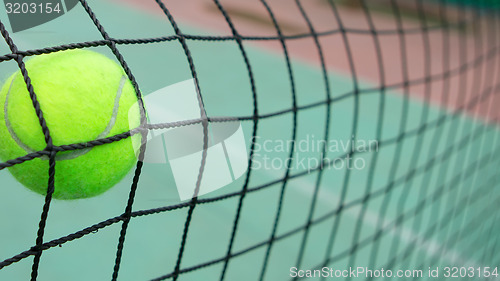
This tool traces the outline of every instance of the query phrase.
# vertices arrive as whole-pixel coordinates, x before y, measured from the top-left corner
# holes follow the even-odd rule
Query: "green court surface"
[[[361,141],[378,140],[377,146],[370,151],[355,153],[353,157],[365,165],[359,169],[325,167],[316,198],[314,194],[318,173],[300,165],[292,165],[291,176],[286,186],[276,238],[307,224],[312,199],[317,199],[301,267],[307,269],[322,265],[332,229],[336,226],[331,267],[341,269],[351,266],[391,267],[391,258],[398,257],[393,268],[411,269],[442,265],[496,266],[490,263],[495,240],[481,225],[492,225],[496,220],[498,180],[498,127],[405,97],[403,92],[372,90],[372,83],[360,81],[360,93],[355,93],[351,75],[331,70],[328,74],[331,102],[328,139],[345,143],[354,137]],[[206,110],[209,116],[252,116],[254,108],[248,73],[237,44],[232,40],[219,42],[203,41],[187,41],[194,61]],[[149,280],[173,272],[189,206],[173,210],[132,218],[127,233],[118,280]],[[38,281],[79,280],[109,280],[112,275],[121,223],[117,222],[98,231],[44,251],[40,263]],[[30,249],[34,245],[44,198],[23,187],[5,169],[0,174],[0,262]],[[240,196],[227,199],[198,205],[195,209],[188,236],[181,269],[223,258],[226,254]],[[256,169],[251,173],[249,189],[272,183],[265,187],[246,194],[233,248],[235,254],[270,239],[286,168]],[[133,170],[121,183],[99,197],[73,201],[52,200],[44,241],[58,239],[100,222],[121,215],[126,205],[133,175]],[[190,79],[191,75],[183,50],[177,40],[158,43],[117,46],[131,69],[144,96],[168,85]],[[245,43],[255,80],[259,114],[264,115],[292,108],[291,87],[283,57]],[[88,16],[79,5],[68,14],[41,26],[11,35],[21,51],[77,42],[100,40],[100,35]],[[166,17],[152,16],[108,1],[88,1],[109,36],[121,39],[149,38],[172,35],[173,31]],[[146,210],[180,203],[168,164],[146,164],[143,169],[133,207],[134,211]],[[295,266],[304,233],[301,229],[274,242],[264,280],[289,280],[290,267]],[[321,70],[304,62],[292,61],[298,107],[320,103],[328,98]],[[225,280],[258,280],[267,246],[263,244],[230,260]],[[297,141],[324,138],[328,106],[321,104],[297,111]],[[293,111],[278,116],[260,119],[257,127],[258,145],[269,139],[275,144],[292,138],[293,116]],[[33,255],[0,269],[0,280],[29,280]],[[219,280],[224,262],[217,263],[180,275],[179,280]],[[240,191],[245,179],[245,175],[230,185],[201,197],[207,199]],[[314,165],[321,156],[318,148],[298,152],[293,163],[305,159]],[[287,159],[289,150],[268,152],[256,151],[255,161],[263,161],[264,156],[274,159]],[[0,76],[3,81],[18,67],[14,61],[1,63]],[[242,121],[249,152],[253,130],[253,121]],[[182,23],[181,28],[185,34],[209,34]],[[329,151],[325,158],[343,157],[346,151]],[[92,49],[113,58],[109,48],[102,46]],[[0,44],[0,54],[10,53],[7,44]],[[408,248],[412,250],[408,258],[401,257]],[[351,249],[355,242],[357,230],[359,247]],[[380,137],[376,129],[380,123]]]

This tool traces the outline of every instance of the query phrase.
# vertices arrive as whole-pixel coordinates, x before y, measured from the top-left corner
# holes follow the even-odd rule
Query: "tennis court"
[[[280,40],[275,27],[263,26],[270,33],[249,33],[260,31],[258,24],[237,12],[256,6],[262,11],[275,11],[284,1],[271,2],[242,3],[226,1],[197,4],[195,11],[213,16],[197,16],[180,9],[185,3],[173,0],[171,14],[181,33],[177,33],[165,12],[170,6],[165,0],[164,9],[154,1],[139,7],[114,1],[81,1],[88,4],[87,10],[80,4],[63,16],[40,26],[10,35],[19,50],[25,51],[83,42],[98,42],[73,46],[90,48],[111,58],[116,58],[87,13],[91,10],[108,35],[116,40],[116,48],[130,69],[144,97],[170,85],[192,79],[194,69],[206,113],[213,123],[240,121],[250,168],[228,185],[194,199],[180,201],[170,163],[144,163],[138,179],[134,179],[135,167],[119,184],[100,196],[81,200],[52,200],[43,235],[43,253],[36,267],[38,280],[291,280],[290,267],[305,269],[364,267],[375,269],[424,269],[440,266],[497,267],[500,261],[498,246],[499,158],[500,154],[498,117],[500,64],[498,27],[500,23],[497,10],[477,18],[472,7],[460,7],[457,14],[476,29],[470,34],[458,27],[430,28],[423,33],[421,17],[403,24],[375,35],[365,26],[321,35],[311,32],[323,17],[315,17],[310,4],[290,1],[294,12],[303,16],[300,26],[292,19],[283,31],[292,38]],[[4,164],[0,176],[0,280],[32,280],[36,238],[45,198],[25,188],[13,178]],[[359,13],[369,22],[362,8],[348,8],[335,0],[332,8],[325,2],[334,31],[339,28],[335,13]],[[5,81],[18,67],[14,60],[1,56],[0,77]],[[377,59],[377,49],[382,46],[393,46],[395,52],[385,51],[384,58],[394,63],[384,68]],[[365,50],[366,63],[353,57],[363,56],[363,40],[370,40]],[[11,54],[8,44],[0,44],[0,55]],[[134,182],[138,185],[131,204],[129,195]],[[442,24],[439,20],[429,19],[429,27]],[[403,37],[399,30],[417,30]],[[0,15],[3,24],[8,26],[4,10]],[[217,29],[222,21],[227,29]]]

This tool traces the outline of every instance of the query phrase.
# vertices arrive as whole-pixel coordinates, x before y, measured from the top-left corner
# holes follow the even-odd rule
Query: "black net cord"
[[[363,12],[367,20],[369,26],[369,30],[372,31],[373,36],[372,37],[375,49],[379,71],[379,83],[381,87],[378,110],[376,133],[375,132],[376,139],[381,139],[382,137],[383,122],[385,109],[386,95],[385,89],[386,85],[384,61],[382,55],[382,49],[379,37],[377,36],[376,31],[375,24],[372,18],[371,12],[366,4],[363,0],[361,3]],[[366,204],[371,197],[372,183],[373,177],[376,169],[378,157],[378,153],[374,153],[370,162],[369,174],[367,179],[367,183],[365,191],[366,196],[363,199],[365,204],[363,206],[357,222],[356,223],[355,229],[352,240],[352,245],[358,245],[361,233],[362,226],[363,226],[362,222],[364,219],[367,209],[367,204]],[[384,215],[378,217],[377,228],[379,231],[381,228],[381,220],[385,219]],[[371,252],[378,252],[378,239],[374,237],[374,251]],[[355,262],[355,257],[354,255],[349,259],[348,263],[351,267]],[[422,29],[423,37],[427,34],[426,30]],[[429,76],[430,71],[424,74],[424,76]],[[374,268],[372,262],[370,260],[370,267]]]
[[[490,164],[495,165],[494,159],[498,156],[498,150],[465,167],[465,163],[455,163],[453,167],[461,172],[454,175],[451,181],[445,182],[443,177],[434,193],[428,195],[428,189],[422,188],[417,206],[405,212],[403,207],[415,177],[422,173],[428,183],[434,168],[439,167],[439,172],[446,176],[451,169],[450,155],[464,154],[466,159],[471,158],[473,141],[484,143],[489,129],[457,121],[461,111],[489,102],[488,112],[494,111],[492,102],[498,95],[498,41],[493,27],[488,25],[488,32],[483,32],[476,14],[472,22],[477,33],[473,60],[469,61],[465,36],[460,37],[463,41],[459,44],[460,56],[460,66],[454,69],[450,65],[450,57],[446,50],[450,45],[449,32],[453,24],[447,22],[445,0],[441,1],[439,17],[441,22],[434,26],[428,25],[423,6],[423,0],[415,0],[421,26],[417,28],[403,28],[397,0],[390,1],[397,25],[396,30],[377,30],[371,19],[371,13],[365,0],[360,2],[369,24],[369,30],[352,29],[344,27],[334,2],[328,2],[340,28],[317,33],[300,1],[295,1],[309,28],[309,33],[287,36],[283,35],[269,5],[265,0],[261,0],[274,24],[277,36],[244,36],[237,31],[220,1],[214,1],[225,18],[232,31],[232,36],[203,36],[183,34],[161,1],[157,1],[171,21],[176,35],[141,39],[114,39],[107,34],[85,0],[80,1],[104,39],[98,41],[75,43],[36,50],[19,51],[0,21],[0,31],[12,52],[0,57],[0,61],[16,60],[22,73],[47,143],[47,148],[0,164],[0,170],[43,156],[49,156],[49,177],[48,188],[34,247],[13,257],[0,262],[0,269],[27,257],[34,256],[31,279],[36,281],[42,252],[53,247],[58,246],[119,222],[122,222],[112,280],[117,280],[128,225],[131,218],[189,208],[177,261],[173,271],[154,280],[177,279],[181,274],[223,262],[220,280],[223,280],[231,259],[265,246],[266,251],[259,279],[264,280],[272,247],[277,242],[293,235],[302,235],[302,241],[298,248],[297,264],[301,265],[304,252],[307,248],[308,233],[313,226],[333,218],[334,222],[323,265],[348,257],[351,265],[356,263],[356,255],[361,248],[371,246],[371,262],[373,266],[377,259],[381,237],[393,231],[400,231],[402,223],[411,221],[420,230],[423,211],[429,208],[437,211],[444,203],[448,212],[441,215],[438,221],[429,225],[423,232],[426,239],[436,237],[448,237],[452,222],[459,219],[463,225],[455,239],[447,240],[439,255],[430,258],[433,263],[445,254],[445,250],[454,246],[469,236],[478,235],[467,247],[477,247],[481,237],[494,237],[498,213],[491,219],[491,225],[485,223],[476,228],[478,223],[459,216],[465,209],[457,206],[478,204],[484,196],[496,199],[484,191],[481,196],[473,196],[472,191],[465,186],[466,179],[474,179]],[[336,208],[324,216],[314,219],[316,199],[324,170],[330,163],[323,163],[315,169],[317,177],[307,219],[303,225],[278,235],[277,230],[287,182],[291,179],[304,176],[308,173],[293,174],[288,170],[283,178],[255,187],[249,187],[250,169],[241,191],[211,198],[199,199],[195,196],[191,202],[147,210],[131,211],[141,173],[142,161],[138,162],[128,201],[124,213],[71,234],[48,242],[42,240],[50,207],[56,169],[55,156],[57,152],[86,148],[121,140],[137,133],[146,134],[147,130],[198,123],[204,124],[205,131],[209,122],[225,122],[235,120],[254,122],[253,135],[255,140],[258,121],[286,114],[292,114],[293,129],[291,138],[296,139],[297,117],[300,111],[326,106],[325,137],[328,141],[330,106],[334,109],[335,103],[347,98],[355,98],[352,131],[356,133],[359,97],[363,94],[378,94],[379,98],[376,137],[381,138],[385,93],[389,89],[404,89],[403,109],[408,107],[409,86],[423,84],[425,88],[425,100],[429,102],[431,94],[430,86],[433,81],[443,80],[443,103],[449,98],[451,76],[460,76],[460,101],[464,100],[451,115],[442,114],[437,119],[429,120],[427,109],[423,109],[419,128],[410,130],[406,129],[407,113],[403,110],[398,136],[380,141],[380,146],[395,145],[396,152],[391,170],[396,174],[403,144],[406,139],[414,136],[420,141],[433,128],[432,137],[436,143],[443,141],[441,127],[449,129],[446,142],[452,144],[440,155],[429,154],[424,165],[418,166],[421,148],[418,140],[413,150],[411,166],[402,177],[389,176],[388,183],[375,191],[369,180],[360,199],[345,202],[350,175],[348,171],[342,185],[341,200]],[[179,41],[183,47],[194,78],[197,82],[195,66],[188,49],[187,40],[206,41],[235,41],[239,48],[248,71],[253,97],[254,115],[230,118],[205,116],[199,86],[201,118],[182,124],[146,124],[142,119],[141,128],[103,139],[79,144],[53,146],[49,129],[46,125],[23,61],[24,57],[68,49],[108,46],[117,58],[134,85],[140,103],[142,95],[134,78],[124,59],[116,48],[116,44],[150,44],[169,41]],[[234,197],[239,197],[227,252],[225,256],[188,268],[181,268],[182,256],[187,242],[190,222],[197,204],[206,204]],[[258,115],[257,95],[251,65],[243,44],[247,40],[280,40],[292,90],[292,107],[278,112]],[[269,239],[239,251],[231,249],[236,238],[240,215],[246,194],[274,186],[281,187],[274,223]],[[324,101],[302,106],[297,106],[293,72],[286,44],[286,40],[294,40],[312,37],[319,53],[327,96]],[[343,38],[353,77],[354,90],[337,98],[331,98],[322,47],[318,38],[339,33]],[[349,33],[371,36],[375,45],[380,75],[380,86],[369,89],[359,89],[348,38]],[[403,190],[399,203],[401,214],[393,221],[386,225],[386,210],[383,206],[375,234],[361,240],[362,223],[370,200],[383,196],[385,203],[391,201],[391,191],[397,187]],[[385,69],[381,53],[380,36],[398,35],[401,53],[403,81],[388,86],[384,77]],[[408,72],[405,35],[420,33],[424,44],[424,73],[422,78],[409,80]],[[361,206],[350,250],[340,253],[333,253],[335,239],[343,213],[354,206]],[[442,73],[431,75],[430,66],[432,55],[429,44],[429,32],[442,31],[444,52]],[[395,254],[388,262],[388,266],[398,263],[411,264],[414,258],[413,249],[408,247],[400,251],[399,241],[394,240],[392,248]],[[495,258],[493,254],[498,244],[496,240],[483,246],[482,260]],[[465,24],[467,9],[462,0],[459,6],[460,18],[457,25]],[[371,155],[369,175],[373,176],[376,170],[377,153]],[[466,91],[468,84],[465,74],[470,70],[474,70],[474,79],[470,85],[469,98]],[[460,129],[473,131],[457,141],[452,141]],[[490,186],[499,180],[492,172],[493,176],[488,182]],[[252,142],[249,163],[251,167],[254,144]],[[488,191],[487,185],[473,189]],[[204,164],[202,160],[199,176],[200,182]],[[472,232],[464,233],[464,229],[477,228]],[[443,196],[448,193],[452,195],[444,202]],[[497,133],[494,143],[499,143]],[[492,210],[484,209],[482,215]]]
[[[449,182],[447,182],[437,188],[435,192],[429,194],[429,198],[419,201],[416,206],[399,215],[393,221],[386,222],[384,226],[372,235],[360,241],[357,245],[353,245],[348,249],[333,256],[329,257],[329,265],[350,256],[353,251],[358,251],[365,247],[369,246],[374,238],[378,239],[394,230],[395,226],[409,220],[425,210],[425,206],[438,200],[449,193],[454,192],[459,185],[460,173],[457,173],[455,177]],[[480,195],[469,199],[469,196],[464,196],[459,203],[465,204],[469,200],[469,206],[473,207],[474,205],[482,202],[481,199],[493,197],[496,201],[499,197],[493,196],[495,190],[490,187],[498,179],[498,175],[493,175],[487,179],[483,185],[477,188]],[[473,229],[478,230],[474,226],[483,223],[477,218],[481,218],[496,208],[490,205],[479,214],[470,220],[469,224],[464,226],[467,229]],[[478,166],[480,170],[487,168],[487,164],[495,164],[494,160],[499,161],[488,155],[470,164],[467,168],[473,168]],[[423,231],[424,235],[434,231],[439,222],[435,222]],[[413,237],[408,243],[413,245],[416,243],[424,243],[423,241],[419,241],[419,237]],[[443,228],[458,217],[454,217],[447,220],[445,224],[441,226]],[[472,231],[461,237],[458,240],[462,240],[475,233]],[[323,263],[311,268],[313,269],[319,269],[323,267]],[[467,208],[460,208],[456,214],[464,212]],[[469,179],[474,174],[467,174],[464,179]],[[497,149],[494,153],[495,155],[499,153],[500,149]],[[394,255],[395,259],[402,258],[398,255]],[[451,187],[448,189],[443,188],[447,185]],[[451,214],[453,210],[451,210],[446,214]]]
[[[323,78],[325,86],[325,90],[327,97],[325,125],[324,130],[323,145],[321,149],[321,162],[324,162],[328,156],[327,152],[327,148],[325,144],[329,142],[332,108],[331,103],[332,97],[331,88],[327,74],[328,72],[326,65],[323,51],[324,49],[320,43],[320,38],[311,21],[300,2],[296,1],[298,7],[302,16],[306,22],[310,32],[316,34],[313,38],[319,56]],[[304,231],[299,249],[295,266],[298,268],[302,267],[303,258],[307,245],[308,239],[316,208],[316,204],[324,173],[324,172],[321,168],[317,175],[312,198],[310,204]],[[337,22],[339,24],[341,31],[343,27],[339,18]],[[350,65],[352,72],[355,70],[352,63],[350,60]],[[354,81],[354,93],[358,92],[357,91],[356,83]]]
[[[405,209],[410,192],[413,186],[413,181],[407,181],[405,188],[397,203],[397,212],[402,213]],[[428,153],[428,157],[431,157],[436,154],[440,144],[443,140],[442,136],[445,129],[441,130],[435,130],[431,137],[432,146]],[[449,79],[445,78],[440,93],[443,102],[446,104],[449,96]],[[423,139],[419,139],[416,143],[412,156],[412,164],[418,163],[421,152],[420,153],[421,146]],[[448,50],[450,44],[448,30],[444,28],[441,33],[443,48],[444,49]],[[447,51],[443,53],[442,60],[442,71],[446,71],[450,69],[449,56],[449,52]],[[426,193],[434,171],[432,170],[424,176],[425,178],[420,188],[425,190]],[[393,239],[389,251],[396,253],[398,251],[400,239]],[[439,6],[440,19],[445,22],[446,22],[444,11],[445,8],[442,0]],[[402,227],[398,223],[396,231],[398,236],[402,236]],[[402,26],[402,19],[399,12],[397,14],[398,25]],[[394,266],[394,263],[400,260],[390,260],[387,266]],[[441,114],[440,117],[447,119],[448,115]],[[436,206],[440,204],[435,204],[432,206]],[[441,168],[445,166],[440,165]],[[405,70],[408,67],[404,67]],[[416,149],[420,150],[416,151]]]
[[[415,217],[413,224],[413,229],[420,229],[423,216],[419,215]],[[424,200],[427,194],[428,186],[420,186],[419,199]],[[453,130],[448,137],[447,142],[451,141],[455,138],[457,131],[457,127],[463,124],[459,124],[454,126],[453,125]],[[426,43],[426,50],[427,52],[426,57],[431,55],[429,45],[428,46],[429,39],[427,35],[425,39]],[[466,89],[465,85],[461,85],[465,87],[460,89],[460,94],[459,92],[460,99],[465,99],[465,89]],[[420,18],[426,23],[425,15],[422,10],[420,13]],[[449,45],[448,38],[443,39],[443,45]],[[464,17],[464,7],[460,7],[461,17]],[[430,61],[427,60],[428,68],[430,72]],[[410,255],[414,250],[413,249],[408,249]],[[430,91],[430,85],[428,85],[426,91]],[[448,34],[448,30],[445,29],[446,37]],[[439,12],[443,13],[443,8],[441,8]],[[447,56],[443,60],[448,60],[449,58]],[[461,49],[464,49],[465,46],[460,46]],[[460,79],[465,82],[466,84],[466,79]],[[462,74],[460,78],[464,78]],[[449,64],[447,68],[449,70]],[[458,103],[457,106],[461,106]],[[459,59],[464,59],[463,57]],[[452,150],[455,148],[453,146]],[[459,102],[457,99],[457,103]]]
[[[39,264],[42,253],[40,247],[43,242],[43,238],[47,219],[54,190],[55,170],[55,161],[56,151],[51,151],[53,144],[53,142],[45,119],[29,76],[23,60],[24,56],[18,54],[18,49],[2,22],[0,22],[0,31],[5,40],[16,59],[19,68],[22,74],[25,83],[42,131],[44,135],[46,146],[46,151],[50,151],[48,174],[49,176],[47,186],[47,193],[45,199],[36,237],[35,254],[33,261],[31,276],[31,281],[36,281],[38,273]]]
[[[127,228],[129,224],[133,205],[143,164],[143,161],[146,148],[146,144],[142,143],[140,150],[139,159],[136,165],[135,174],[131,187],[125,210],[122,216],[123,217],[122,226],[118,240],[116,256],[112,276],[113,281],[117,279],[121,261],[125,239]],[[115,42],[112,41],[107,33],[88,4],[86,0],[79,0],[82,6],[104,39],[109,42],[108,46],[119,62],[127,75],[129,80],[131,81],[135,91],[140,109],[141,117],[140,123],[144,126],[147,122],[145,112],[142,96],[139,86],[135,78],[123,57],[117,48]],[[143,132],[141,137],[145,138],[147,134]]]
[[[167,17],[176,34],[183,49],[190,68],[192,78],[195,82],[195,86],[197,91],[197,97],[199,105],[203,129],[203,148],[202,157],[195,189],[187,214],[182,235],[176,263],[175,263],[173,279],[177,280],[185,248],[186,242],[187,242],[189,229],[196,205],[198,200],[198,196],[206,160],[208,145],[208,121],[203,102],[201,90],[199,84],[194,62],[191,53],[185,40],[182,36],[182,33],[175,20],[162,1],[156,1],[156,2]]]
[[[292,109],[293,110],[292,133],[291,140],[296,141],[297,123],[297,103],[295,81],[287,47],[280,27],[267,1],[261,0],[262,5],[263,5],[272,21],[280,42],[282,48],[287,69],[288,76],[291,89]],[[248,173],[242,190],[242,196],[240,196],[237,208],[227,252],[227,256],[224,262],[220,277],[221,281],[225,279],[226,273],[232,252],[232,248],[235,240],[236,235],[243,206],[243,201],[248,188],[249,175]],[[290,169],[287,169],[282,186],[283,191],[285,187],[290,173]],[[290,161],[293,161],[294,149],[292,148],[289,155]],[[226,17],[228,17],[222,6],[218,5],[221,12]],[[251,167],[251,161],[253,152],[251,151],[249,167]],[[229,18],[226,19],[230,25]],[[252,142],[252,147],[255,145]],[[275,225],[277,225],[276,221]]]
[[[230,238],[227,252],[227,256],[230,255],[236,234],[239,220],[243,205],[243,201],[247,191],[252,169],[251,169],[253,161],[253,156],[255,145],[255,137],[257,136],[258,128],[258,118],[257,118],[259,110],[258,105],[258,98],[254,74],[248,55],[240,35],[233,23],[229,15],[219,0],[213,0],[214,3],[220,12],[231,31],[231,32],[234,37],[246,68],[251,89],[253,104],[253,122],[252,139],[250,148],[249,163],[247,174],[242,189],[233,225],[232,233]],[[221,272],[220,279],[223,280],[228,266],[229,258],[225,257],[223,267]]]
[[[498,78],[500,74],[499,69],[500,63],[498,59],[494,59],[487,62],[485,66],[485,73],[482,88],[489,92],[495,90],[488,86],[499,82]],[[498,42],[496,30],[498,30],[498,20],[496,26],[492,23],[488,24],[487,30],[486,30],[481,33],[486,35],[486,46],[494,45],[498,45]],[[459,194],[453,193],[454,196],[448,199],[446,210],[450,209],[454,210],[458,207],[455,201],[455,197]],[[468,197],[469,198],[473,197],[476,191],[472,188],[468,188],[461,183],[461,192],[466,192]],[[489,113],[493,113],[495,109],[492,107],[493,103],[492,98],[490,98],[485,101],[488,106],[486,110]],[[481,156],[485,146],[484,142],[486,138],[484,133],[479,141],[480,145],[479,146],[480,154]],[[447,228],[445,233],[440,237],[444,238],[445,244],[445,248],[449,248],[448,243],[450,239],[446,239],[449,234],[449,228]],[[435,255],[429,264],[437,264],[439,255]],[[469,150],[465,157],[470,158],[474,156],[472,151]],[[471,173],[475,174],[476,178],[478,175],[478,167],[476,166]],[[463,228],[459,228],[457,237],[463,232]],[[476,117],[479,117],[480,110],[475,110]],[[443,220],[439,223],[444,223],[448,216],[443,216]],[[487,131],[488,127],[483,127],[482,130]],[[483,35],[480,40],[484,40]]]

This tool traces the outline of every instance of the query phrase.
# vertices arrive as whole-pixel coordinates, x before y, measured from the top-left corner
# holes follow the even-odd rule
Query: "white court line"
[[[458,251],[443,248],[439,242],[431,239],[427,240],[419,234],[415,233],[411,230],[402,226],[397,227],[393,226],[387,233],[394,237],[398,238],[408,244],[413,244],[418,248],[426,252],[428,256],[435,256],[442,252],[444,253],[443,258],[452,264],[458,263],[465,266],[483,267],[470,260],[464,258]],[[289,182],[289,188],[294,187],[292,188],[303,195],[307,195],[310,199],[313,193],[310,191],[314,190],[314,185],[310,182],[304,179],[295,179]],[[339,202],[339,196],[338,196],[329,190],[319,189],[317,196],[317,201],[331,206],[332,202]],[[377,222],[380,218],[378,214],[367,208],[363,219],[363,223],[374,228],[378,227]],[[353,206],[343,212],[345,214],[355,219],[358,219],[359,212],[361,211],[361,206]],[[387,229],[389,225],[394,223],[388,219],[382,219],[382,228]]]

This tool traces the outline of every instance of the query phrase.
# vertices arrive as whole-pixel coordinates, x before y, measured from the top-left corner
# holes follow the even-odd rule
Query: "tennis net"
[[[182,202],[140,209],[133,206],[145,186],[141,184],[148,165],[138,160],[123,213],[55,239],[43,239],[52,200],[50,193],[46,196],[34,246],[0,261],[0,272],[32,257],[31,280],[37,280],[43,263],[43,253],[116,225],[120,228],[111,276],[97,277],[129,280],[121,273],[127,246],[130,225],[140,218],[167,215],[182,219],[175,229],[177,248],[161,250],[173,253],[167,263],[157,267],[164,272],[152,278],[143,269],[144,280],[267,280],[303,279],[291,270],[347,269],[361,267],[369,269],[423,269],[426,275],[429,267],[457,266],[472,270],[475,279],[484,279],[484,267],[498,267],[499,195],[499,116],[500,19],[497,1],[427,1],[423,0],[331,1],[210,1],[211,10],[205,11],[225,26],[226,34],[195,34],[184,31],[168,1],[152,1],[156,10],[170,24],[173,33],[161,37],[125,39],[114,38],[93,10],[92,1],[80,0],[80,5],[103,39],[24,51],[19,50],[4,24],[0,22],[0,32],[13,52],[0,57],[3,62],[69,49],[101,47],[111,50],[140,94],[142,86],[133,67],[122,54],[122,47],[161,44],[182,47],[178,52],[206,103],[206,117],[194,123],[207,124],[240,121],[248,136],[248,169],[232,187]],[[233,57],[222,51],[212,53],[215,61],[230,57],[244,69],[220,71],[244,77],[232,89],[246,94],[243,103],[210,111],[211,93],[207,82],[218,69],[201,67],[206,61],[196,57],[199,48],[219,48],[219,43],[233,47]],[[205,252],[199,241],[203,239],[197,218],[205,208],[224,206],[227,217],[224,244],[217,244],[222,253]],[[282,71],[280,82],[266,80],[270,70],[264,71],[253,50],[257,47],[271,50]],[[85,143],[53,147],[55,152],[83,149],[121,140],[139,132],[134,130],[118,135]],[[0,163],[1,170],[52,154],[51,178],[58,171],[53,152],[45,150]],[[291,164],[277,168],[263,168],[265,141],[274,147],[267,155]],[[363,159],[361,168],[338,167],[337,159]],[[364,144],[352,149],[334,150],[331,146],[341,140]],[[275,151],[282,141],[297,144],[306,139],[306,151],[292,144],[282,151]],[[177,125],[167,122],[141,127],[150,131]],[[128,258],[128,266],[152,256]],[[251,267],[251,274],[240,274],[244,266]],[[298,167],[302,157],[306,157],[307,167]],[[199,178],[203,178],[204,164],[202,160]],[[361,274],[361,280],[378,278]],[[274,83],[284,84],[275,92]]]

